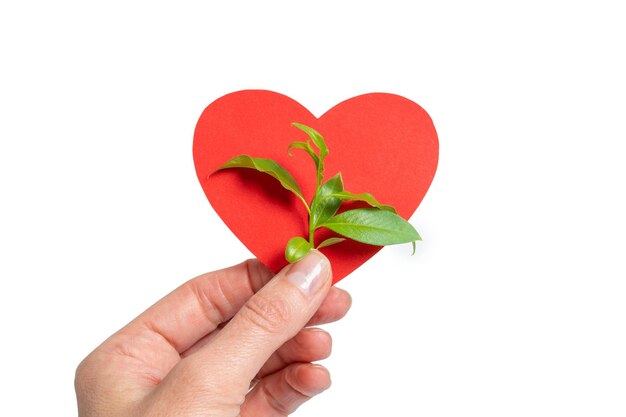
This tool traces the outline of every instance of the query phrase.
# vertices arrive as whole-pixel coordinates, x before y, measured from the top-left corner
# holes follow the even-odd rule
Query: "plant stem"
[[[309,211],[309,243],[311,247],[315,248],[314,241],[314,233],[315,231],[314,226],[312,222],[312,218],[311,211]],[[311,207],[313,207],[316,205],[317,195],[319,191],[319,186],[318,186],[315,193],[314,197],[311,203]]]
[[[314,230],[312,227],[311,223],[309,221],[309,242],[311,246],[311,247],[315,248],[314,241]]]

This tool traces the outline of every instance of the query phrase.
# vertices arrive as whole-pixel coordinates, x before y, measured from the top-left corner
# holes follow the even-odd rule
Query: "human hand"
[[[319,252],[311,251],[304,259],[286,267],[275,276],[257,260],[250,260],[233,267],[199,276],[176,289],[108,339],[83,360],[77,369],[75,383],[80,417],[172,416],[265,417],[289,415],[301,404],[330,386],[330,377],[327,369],[310,363],[325,358],[331,351],[331,339],[327,332],[306,326],[331,322],[343,318],[350,306],[350,296],[344,291],[331,286],[331,273],[329,261]]]

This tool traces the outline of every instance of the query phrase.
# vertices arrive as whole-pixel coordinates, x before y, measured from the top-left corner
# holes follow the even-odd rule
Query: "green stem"
[[[309,210],[309,243],[313,249],[314,247],[315,249],[314,240],[314,235],[315,229],[312,220],[311,212]],[[319,191],[319,185],[316,189],[316,191],[311,204],[311,207],[314,207],[316,205],[317,195]]]
[[[315,248],[314,241],[314,229],[313,229],[311,224],[309,224],[309,242],[311,246],[311,247]]]
[[[314,248],[315,247],[314,242],[314,233],[315,231],[312,222],[312,217],[310,211],[309,213],[309,242],[312,248],[313,247]],[[315,203],[315,196],[312,203],[312,207]]]
[[[323,158],[319,154],[319,163],[317,164],[316,175],[316,185],[315,194],[311,203],[311,207],[314,207],[316,204],[319,191],[320,190],[323,178]],[[314,239],[314,235],[315,229],[312,223],[311,211],[309,209],[309,243],[313,249],[315,248]]]

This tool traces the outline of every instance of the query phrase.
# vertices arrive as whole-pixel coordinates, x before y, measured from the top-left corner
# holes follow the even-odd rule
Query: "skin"
[[[311,287],[304,288],[294,281],[292,268],[304,261],[288,266],[275,276],[256,259],[226,269],[205,274],[189,281],[166,296],[104,342],[83,360],[76,371],[75,385],[80,417],[206,416],[277,417],[290,415],[303,403],[328,388],[331,382],[329,373],[323,366],[311,363],[329,357],[332,342],[329,333],[311,326],[337,321],[347,313],[352,300],[347,292],[331,286],[330,267],[324,257],[318,252],[303,259],[317,256],[325,266]],[[316,262],[308,259],[310,266]]]

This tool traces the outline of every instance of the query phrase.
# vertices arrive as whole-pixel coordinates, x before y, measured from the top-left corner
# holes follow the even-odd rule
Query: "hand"
[[[189,281],[162,299],[108,339],[87,357],[77,368],[75,383],[80,417],[173,416],[224,416],[261,417],[289,415],[301,404],[330,386],[330,377],[327,369],[310,363],[325,358],[331,351],[331,338],[325,331],[304,326],[333,322],[344,316],[350,306],[350,296],[344,291],[331,286],[331,273],[329,261],[319,252],[311,251],[305,258],[285,268],[275,276],[257,260],[251,260],[230,268],[206,274]]]

